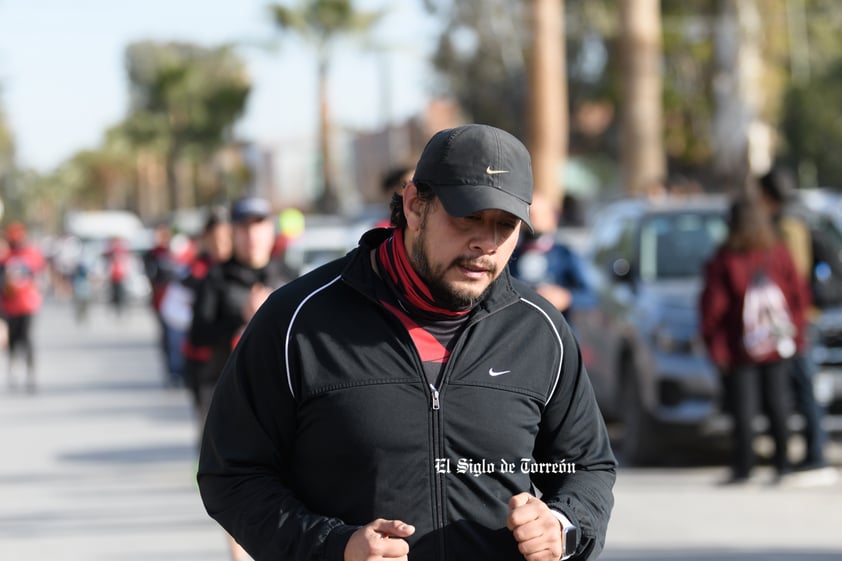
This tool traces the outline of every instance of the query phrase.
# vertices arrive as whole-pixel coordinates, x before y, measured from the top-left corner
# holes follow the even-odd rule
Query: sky
[[[0,0],[0,105],[12,127],[19,165],[47,172],[80,150],[100,146],[105,129],[126,117],[128,85],[123,60],[125,45],[138,40],[187,41],[209,46],[235,41],[254,83],[247,109],[236,129],[239,138],[270,144],[314,135],[317,119],[315,59],[308,46],[295,38],[280,39],[267,13],[268,0]],[[420,111],[429,97],[434,77],[427,60],[435,41],[435,25],[420,7],[422,0],[355,0],[360,9],[386,9],[386,15],[376,29],[371,42],[388,47],[379,51],[363,49],[351,41],[341,44],[332,63],[329,92],[334,122],[363,130],[406,118]],[[278,0],[290,6],[301,0]]]

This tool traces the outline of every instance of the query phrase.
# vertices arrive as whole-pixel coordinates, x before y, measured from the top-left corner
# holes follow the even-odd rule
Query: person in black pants
[[[774,465],[778,481],[791,470],[787,460],[789,432],[787,422],[790,394],[788,381],[790,357],[804,348],[805,309],[809,299],[806,287],[800,280],[789,251],[776,234],[769,214],[756,198],[745,196],[738,199],[731,205],[728,236],[705,267],[703,288],[699,303],[702,335],[710,357],[721,373],[726,400],[734,420],[732,472],[726,483],[740,483],[748,480],[755,460],[753,447],[754,421],[762,388],[764,412],[769,420],[771,434],[775,443]],[[756,281],[759,271],[774,286],[778,297],[783,300],[791,332],[771,345],[758,347],[752,344],[752,309],[747,303],[750,288],[756,290]]]
[[[727,397],[730,401],[729,408],[734,416],[734,440],[735,444],[732,467],[733,471],[731,481],[738,482],[748,478],[755,465],[755,456],[753,448],[754,430],[754,419],[759,411],[764,411],[769,421],[769,432],[775,444],[775,450],[772,460],[773,467],[780,476],[790,472],[787,456],[789,431],[787,424],[787,418],[789,414],[789,365],[787,361],[776,361],[762,364],[739,366],[723,378]]]
[[[810,219],[809,210],[799,203],[794,176],[782,168],[775,168],[759,179],[759,185],[762,202],[771,214],[777,232],[788,248],[802,282],[809,286],[813,264],[811,235],[808,223]],[[808,327],[805,331],[804,345],[789,362],[789,375],[796,409],[804,419],[803,435],[806,449],[802,461],[797,464],[796,469],[803,471],[822,469],[827,467],[824,451],[826,434],[822,425],[823,409],[815,397],[813,383],[815,368],[811,350],[812,330]],[[812,306],[807,313],[808,325],[821,311]]]

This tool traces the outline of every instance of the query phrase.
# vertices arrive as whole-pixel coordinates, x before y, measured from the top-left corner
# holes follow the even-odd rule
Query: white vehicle
[[[362,232],[338,218],[307,216],[305,229],[289,243],[284,257],[286,265],[292,269],[297,275],[302,275],[328,262],[345,255],[352,249],[356,247]]]
[[[131,251],[125,285],[129,301],[142,301],[148,299],[151,289],[145,274],[141,257],[143,252],[152,246],[153,235],[143,224],[139,217],[130,211],[116,210],[102,210],[100,211],[71,211],[66,214],[64,223],[66,233],[80,241],[79,258],[85,260],[89,266],[92,286],[98,299],[107,299],[107,263],[104,255],[113,239],[123,239]]]

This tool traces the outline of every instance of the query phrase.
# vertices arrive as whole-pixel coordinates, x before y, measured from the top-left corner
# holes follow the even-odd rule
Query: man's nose
[[[494,253],[499,245],[501,237],[499,230],[492,221],[483,221],[476,229],[472,241],[472,248],[479,249],[485,254]]]

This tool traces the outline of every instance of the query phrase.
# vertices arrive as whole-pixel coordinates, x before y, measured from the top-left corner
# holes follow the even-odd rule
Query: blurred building
[[[435,131],[462,124],[461,114],[455,102],[443,98],[431,102],[422,114],[378,130],[364,131],[345,129],[337,124],[333,126],[332,147],[332,166],[343,213],[354,214],[363,206],[382,202],[383,196],[381,186],[383,175],[397,165],[413,165],[427,140]],[[315,135],[284,138],[275,142],[249,146],[247,153],[243,157],[253,175],[250,185],[253,192],[270,200],[275,208],[295,207],[306,211],[312,208],[320,189],[318,140]]]

